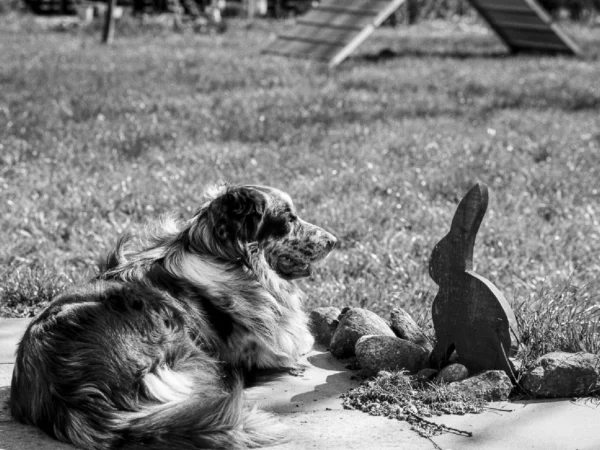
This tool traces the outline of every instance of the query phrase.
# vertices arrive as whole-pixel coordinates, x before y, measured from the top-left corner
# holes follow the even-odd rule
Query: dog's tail
[[[207,398],[206,393],[198,392],[185,393],[179,384],[182,375],[165,370],[159,375],[147,375],[144,381],[151,394],[162,402],[145,404],[140,411],[118,413],[115,424],[120,431],[121,441],[125,448],[149,450],[184,449],[229,449],[252,448],[272,445],[283,441],[285,428],[269,414],[246,405],[243,393],[243,382],[239,379],[234,379],[232,388]]]

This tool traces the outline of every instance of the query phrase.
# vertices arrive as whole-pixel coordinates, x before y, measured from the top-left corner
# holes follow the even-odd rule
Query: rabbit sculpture
[[[514,368],[508,358],[516,353],[520,339],[514,313],[502,294],[491,282],[473,271],[473,250],[476,236],[488,205],[488,190],[484,184],[476,184],[461,201],[454,216],[449,233],[435,246],[430,259],[429,272],[431,277],[440,288],[433,302],[432,317],[437,338],[437,342],[430,356],[431,366],[439,369],[447,364],[454,349],[458,355],[458,361],[465,366],[471,374],[486,370],[504,370],[514,382]]]

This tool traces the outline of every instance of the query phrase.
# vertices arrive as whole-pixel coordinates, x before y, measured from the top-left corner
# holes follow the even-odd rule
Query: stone
[[[454,363],[442,368],[434,380],[437,382],[450,383],[460,381],[465,379],[469,376],[469,372],[467,368],[463,365],[458,363]]]
[[[375,374],[382,370],[406,370],[411,373],[415,373],[427,366],[429,357],[429,352],[417,345],[409,341],[393,336],[378,336],[368,335],[362,337],[357,341],[355,350],[357,358],[365,374],[370,375]]]
[[[321,307],[311,311],[309,318],[309,329],[317,343],[327,346],[329,346],[333,335],[339,323],[338,317],[341,312],[339,308],[330,306],[328,307]]]
[[[397,337],[404,339],[419,345],[431,353],[433,346],[429,339],[423,332],[408,312],[400,308],[392,309],[390,323],[391,328]]]
[[[395,337],[394,333],[385,321],[376,314],[368,310],[360,308],[350,308],[341,317],[337,328],[331,339],[330,350],[333,355],[338,358],[347,358],[355,355],[355,346],[360,337],[367,335],[378,335]]]
[[[582,352],[576,353],[552,352],[537,359],[527,370],[521,380],[521,384],[525,390],[535,396],[552,398],[565,397],[576,397],[585,396],[600,389],[600,355]]]
[[[483,399],[487,401],[503,401],[507,400],[513,388],[512,382],[504,370],[489,370],[463,380],[451,383],[448,386],[450,390],[463,393],[468,396],[475,396]]]
[[[437,369],[429,368],[424,368],[419,371],[416,376],[417,380],[421,382],[425,382],[432,381],[436,376],[439,372]]]

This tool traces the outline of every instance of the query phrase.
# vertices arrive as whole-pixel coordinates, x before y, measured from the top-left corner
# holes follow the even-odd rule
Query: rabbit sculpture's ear
[[[458,270],[472,270],[473,264],[473,252],[475,239],[488,206],[488,193],[487,186],[483,184],[476,184],[466,195],[460,203],[455,214],[451,226],[450,234],[457,257],[456,266]]]
[[[476,236],[488,206],[488,193],[487,186],[483,184],[476,184],[462,199],[453,218],[450,231],[435,247],[431,256],[429,270],[431,278],[439,285],[443,280],[444,276],[449,276],[451,272],[473,270],[473,250]]]

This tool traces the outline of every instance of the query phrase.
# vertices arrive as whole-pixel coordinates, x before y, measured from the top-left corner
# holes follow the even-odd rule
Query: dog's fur
[[[299,356],[310,350],[313,342],[301,304],[301,294],[292,280],[310,274],[312,264],[324,258],[336,244],[335,236],[298,218],[288,194],[265,186],[223,186],[212,189],[193,218],[187,221],[165,218],[139,235],[122,237],[98,277],[86,286],[73,289],[59,296],[30,324],[18,348],[11,390],[11,413],[22,422],[36,425],[52,436],[85,449],[104,450],[120,447],[152,449],[241,448],[274,444],[282,437],[281,427],[271,416],[243,404],[243,374],[257,369],[294,367]]]

